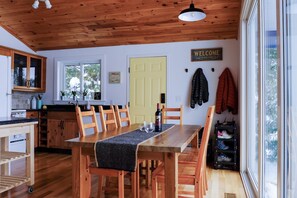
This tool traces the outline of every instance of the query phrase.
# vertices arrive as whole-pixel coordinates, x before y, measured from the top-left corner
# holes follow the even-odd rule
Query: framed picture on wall
[[[112,84],[120,84],[121,78],[120,72],[109,72],[109,83]]]

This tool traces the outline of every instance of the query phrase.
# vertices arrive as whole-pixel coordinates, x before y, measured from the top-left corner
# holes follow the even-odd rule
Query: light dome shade
[[[204,19],[206,16],[206,15],[202,9],[196,8],[195,8],[193,3],[191,3],[189,8],[182,11],[181,12],[178,17],[179,19],[183,21],[192,22]]]
[[[49,0],[45,0],[45,4],[47,9],[50,9],[52,6]]]
[[[37,9],[39,5],[39,1],[37,0],[35,0],[32,6],[34,9]]]

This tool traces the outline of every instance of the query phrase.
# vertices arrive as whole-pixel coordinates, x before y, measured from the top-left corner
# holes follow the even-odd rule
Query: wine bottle
[[[161,132],[162,130],[162,114],[160,110],[160,105],[161,104],[157,103],[157,111],[155,113],[155,132]]]

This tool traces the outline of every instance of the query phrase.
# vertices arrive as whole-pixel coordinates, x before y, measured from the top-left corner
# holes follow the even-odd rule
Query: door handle
[[[161,103],[163,103],[163,104],[167,102],[165,102],[166,100],[165,93],[161,93]]]

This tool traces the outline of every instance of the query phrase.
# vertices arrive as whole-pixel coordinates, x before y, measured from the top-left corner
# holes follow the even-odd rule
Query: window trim
[[[106,76],[106,70],[105,55],[97,54],[99,55],[80,55],[79,57],[75,56],[60,57],[54,58],[55,67],[54,68],[54,94],[53,101],[57,100],[58,102],[60,95],[60,89],[65,82],[61,82],[63,78],[63,69],[65,64],[68,64],[80,62],[97,62],[101,63],[101,100],[93,100],[96,101],[105,101],[107,96],[106,89],[106,83],[107,85]]]

